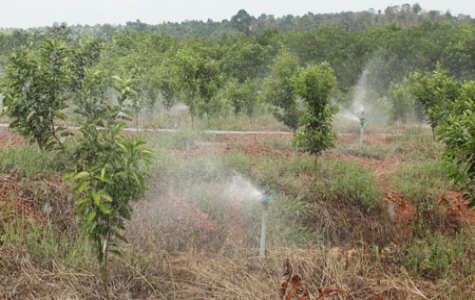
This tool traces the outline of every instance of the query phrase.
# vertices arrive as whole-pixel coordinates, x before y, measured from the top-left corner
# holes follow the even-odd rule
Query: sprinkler
[[[363,146],[364,130],[364,126],[367,121],[365,117],[364,116],[364,109],[362,112],[362,117],[360,119],[360,126],[361,124],[360,133],[360,153],[362,150]]]
[[[263,192],[263,198],[261,201],[262,205],[263,203],[264,209],[262,215],[261,237],[260,242],[260,248],[259,257],[262,262],[264,262],[265,258],[266,233],[266,229],[269,213],[269,202],[272,200],[276,199],[276,195],[269,195],[269,193],[267,190]]]

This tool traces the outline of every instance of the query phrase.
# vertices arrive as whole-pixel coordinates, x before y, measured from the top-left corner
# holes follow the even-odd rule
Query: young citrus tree
[[[302,109],[298,102],[298,98],[294,91],[292,79],[299,68],[299,58],[282,48],[277,55],[271,68],[271,73],[266,82],[266,90],[264,96],[267,102],[273,104],[276,108],[274,115],[278,120],[282,122],[292,130],[295,134],[299,126],[299,120],[302,114]]]
[[[177,60],[176,85],[181,87],[181,101],[189,107],[191,121],[193,126],[195,117],[197,113],[202,112],[206,114],[209,122],[210,114],[217,111],[221,105],[220,100],[216,96],[223,79],[218,64],[215,60],[209,58],[207,53],[208,49],[203,48],[201,52],[191,51],[191,49],[185,49],[177,52]]]
[[[391,121],[395,121],[405,123],[407,119],[407,115],[410,110],[411,106],[411,96],[407,88],[402,84],[395,83],[391,83],[389,89],[389,97],[391,101]]]
[[[226,96],[231,104],[234,110],[234,114],[238,115],[243,109],[251,122],[255,107],[256,103],[258,100],[256,96],[258,87],[258,84],[254,81],[247,79],[243,83],[239,83],[237,79],[234,78],[230,80],[229,79],[226,88]]]
[[[36,142],[40,150],[50,149],[56,146],[63,147],[60,137],[61,133],[66,134],[65,128],[56,126],[56,121],[66,119],[63,110],[66,106],[66,100],[70,97],[69,90],[72,80],[72,66],[70,58],[71,49],[63,42],[55,39],[44,41],[40,47],[38,52],[33,50],[21,50],[15,53],[10,57],[10,61],[6,68],[5,74],[2,79],[2,91],[4,95],[3,104],[3,113],[12,119],[10,127],[32,142]]]
[[[113,298],[108,285],[108,267],[109,253],[119,254],[118,241],[127,241],[121,232],[124,231],[124,221],[130,219],[132,211],[130,202],[139,200],[146,190],[145,179],[147,175],[147,164],[151,153],[142,137],[138,136],[126,137],[120,133],[127,125],[120,119],[130,113],[126,109],[127,98],[135,93],[130,87],[130,81],[114,77],[115,82],[114,87],[119,92],[118,104],[104,103],[105,98],[97,94],[94,99],[95,105],[88,105],[91,103],[83,100],[83,105],[78,108],[84,110],[83,116],[87,116],[80,130],[82,134],[79,138],[75,154],[77,164],[76,169],[66,176],[66,180],[73,185],[71,190],[77,199],[76,206],[76,212],[82,221],[81,227],[90,242],[98,260],[104,286],[109,300]],[[98,92],[90,88],[95,81],[97,86],[102,86],[101,78],[96,72],[87,72],[82,95],[91,97]]]
[[[475,138],[475,81],[464,83],[460,90],[460,96],[455,100],[451,106],[450,112],[446,119],[440,124],[436,128],[439,140],[445,143],[444,156],[449,163],[449,178],[453,180],[455,184],[461,185],[465,191],[465,195],[470,201],[470,206],[475,206]]]
[[[424,74],[414,73],[409,76],[409,79],[412,83],[412,90],[415,97],[423,106],[429,118],[429,123],[432,129],[435,140],[435,129],[439,123],[444,121],[447,116],[447,114],[450,110],[449,107],[459,94],[459,83],[454,78],[447,76],[447,71],[443,69],[441,65],[437,64],[436,70],[429,74]]]
[[[330,103],[330,96],[336,85],[336,78],[333,70],[328,63],[323,63],[318,65],[311,65],[306,68],[301,70],[293,79],[293,83],[295,94],[303,99],[305,106],[305,111],[303,115],[300,119],[300,124],[304,129],[296,135],[293,141],[294,145],[304,150],[313,154],[319,154],[324,151],[333,147],[336,135],[332,130],[332,123],[333,117],[338,109]]]

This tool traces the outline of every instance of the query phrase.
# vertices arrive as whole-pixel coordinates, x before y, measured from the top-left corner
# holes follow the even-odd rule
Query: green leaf
[[[102,253],[106,253],[106,252],[108,248],[108,240],[104,239],[106,240],[103,240],[102,249]]]
[[[82,181],[80,184],[76,185],[70,189],[72,190],[70,191],[77,193],[81,193],[85,191],[89,186],[89,181]]]
[[[148,149],[144,149],[143,151],[142,149],[142,153],[145,155],[149,156],[153,154],[153,152],[152,151]]]
[[[101,198],[109,202],[113,202],[113,198],[108,194],[109,193],[103,192],[98,193],[100,194]]]
[[[126,243],[128,243],[128,242],[125,236],[122,235],[118,233],[116,233],[116,237]]]
[[[115,255],[120,256],[122,255],[120,251],[116,249],[112,249],[111,252],[112,253]]]
[[[105,177],[106,168],[102,168],[101,173],[101,174],[100,178],[103,182]]]
[[[94,177],[98,179],[101,181],[110,185],[111,184],[112,184],[111,180],[106,177],[102,178],[101,175],[98,175]]]
[[[92,210],[93,211],[90,211],[86,218],[85,223],[84,225],[87,226],[95,219],[97,215],[96,211]]]
[[[140,179],[139,178],[136,173],[132,173],[132,175],[138,186],[142,186],[142,183]]]
[[[82,198],[76,202],[76,206],[77,208],[83,205],[84,205],[89,202],[91,198],[89,197],[84,197]]]
[[[33,110],[33,112],[32,110],[28,116],[27,116],[26,120],[29,121],[36,113],[37,112]]]
[[[117,147],[118,146],[125,151],[128,151],[127,147],[121,143],[117,143]]]
[[[86,178],[90,176],[90,173],[85,171],[83,171],[81,172],[76,175],[75,175],[73,179],[76,180]]]
[[[109,207],[104,203],[99,203],[98,207],[102,213],[107,214],[109,214],[111,211]]]
[[[96,206],[98,206],[100,204],[100,200],[101,198],[99,194],[100,193],[92,193],[92,197],[94,201]]]

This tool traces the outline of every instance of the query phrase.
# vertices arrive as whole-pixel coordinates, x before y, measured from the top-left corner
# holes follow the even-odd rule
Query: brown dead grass
[[[298,274],[304,283],[311,299],[315,299],[325,288],[335,286],[346,292],[327,295],[323,299],[373,299],[373,293],[385,299],[451,299],[447,292],[449,288],[455,288],[443,283],[433,283],[412,278],[406,271],[391,272],[366,252],[359,250],[337,248],[308,250],[286,248],[269,250],[269,260],[263,265],[249,252],[258,253],[251,249],[241,249],[239,254],[211,255],[205,253],[183,252],[177,256],[166,255],[149,263],[149,269],[144,271],[136,260],[139,255],[126,255],[120,260],[114,259],[113,274],[110,285],[116,299],[266,299],[278,299],[282,273],[282,259],[289,258],[294,268],[294,274]],[[56,266],[49,270],[37,269],[27,253],[20,249],[7,246],[0,247],[1,284],[0,297],[4,299],[105,299],[96,273],[85,270],[72,272]],[[460,293],[458,299],[471,299],[469,295]],[[243,258],[247,250],[248,260]]]

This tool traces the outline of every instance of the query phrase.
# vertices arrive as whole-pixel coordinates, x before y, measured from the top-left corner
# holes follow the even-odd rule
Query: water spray
[[[260,248],[259,257],[262,263],[265,261],[265,257],[266,235],[266,230],[269,213],[269,205],[270,201],[276,199],[276,195],[269,195],[268,191],[264,191],[263,194],[263,198],[261,201],[264,207],[262,215],[261,237],[260,242]]]
[[[360,133],[360,152],[361,152],[363,148],[364,134],[364,126],[367,121],[365,117],[364,116],[364,110],[362,110],[362,112],[360,120],[360,126],[361,124]]]

